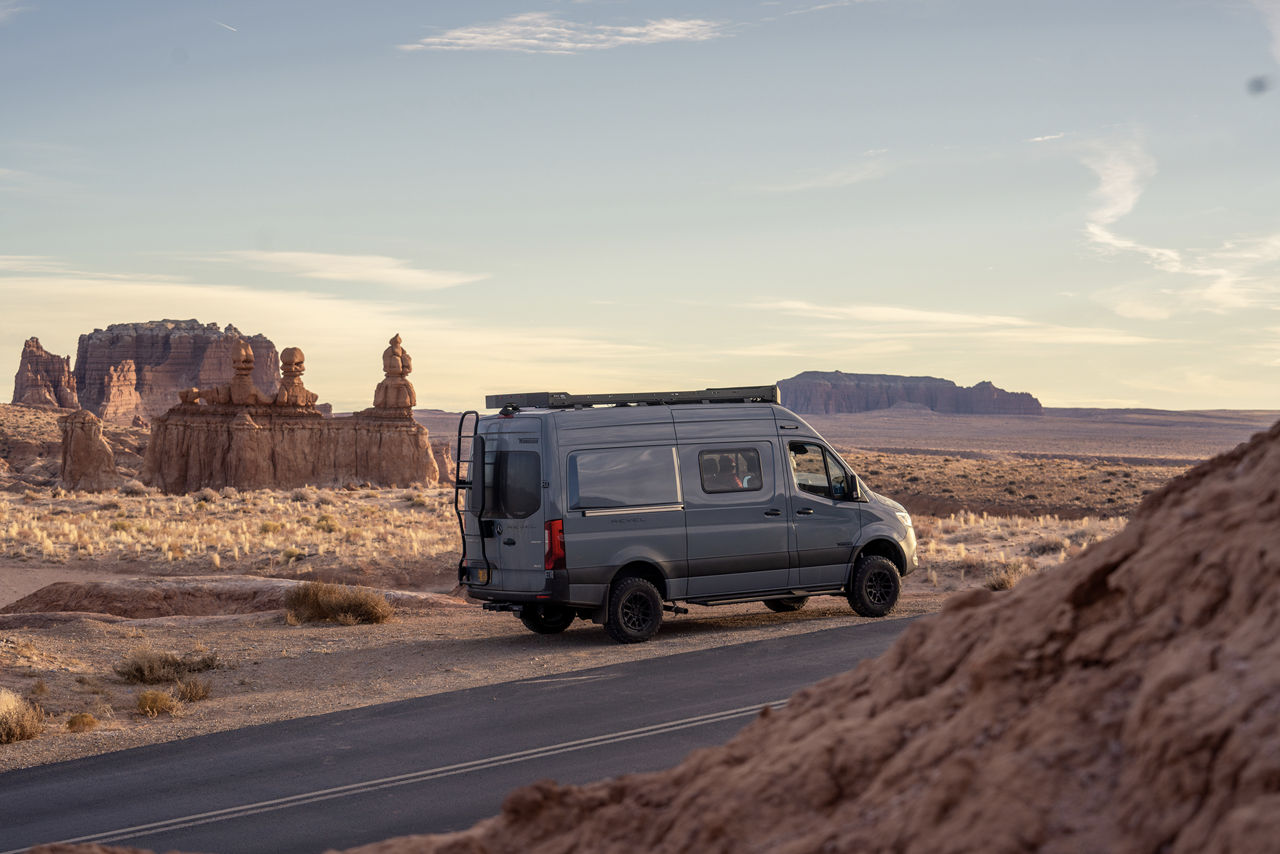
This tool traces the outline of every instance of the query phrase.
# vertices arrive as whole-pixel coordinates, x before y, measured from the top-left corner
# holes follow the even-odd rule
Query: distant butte
[[[1029,393],[1004,391],[986,380],[971,387],[961,387],[951,381],[937,378],[855,373],[807,371],[778,382],[782,404],[795,412],[805,414],[829,414],[852,413],[901,407],[921,408],[940,413],[957,414],[1042,415],[1042,403]]]

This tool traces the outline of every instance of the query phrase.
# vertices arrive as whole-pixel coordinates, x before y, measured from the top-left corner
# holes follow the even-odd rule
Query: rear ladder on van
[[[469,504],[474,507],[477,521],[477,537],[480,547],[480,556],[486,569],[491,569],[486,553],[484,538],[478,524],[484,512],[485,491],[483,480],[483,437],[478,434],[479,413],[473,410],[462,413],[459,420],[455,458],[454,506],[459,525],[461,544],[461,555],[458,567],[458,583],[464,583],[467,578],[467,551],[466,508]],[[477,477],[472,467],[477,457],[482,461]],[[470,434],[464,430],[469,416],[472,420]],[[471,492],[479,486],[478,497],[472,502]],[[464,438],[467,444],[464,452]]]

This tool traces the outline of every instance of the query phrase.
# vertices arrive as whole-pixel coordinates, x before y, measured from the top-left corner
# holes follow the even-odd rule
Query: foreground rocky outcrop
[[[70,356],[60,356],[47,352],[35,336],[24,342],[14,386],[13,404],[21,404],[76,409],[80,407],[75,379],[71,369]]]
[[[220,330],[216,323],[203,324],[195,320],[164,320],[139,323],[116,324],[79,336],[74,375],[81,405],[108,421],[129,424],[136,415],[150,421],[178,403],[180,390],[216,386],[230,381],[232,348],[237,341],[245,340],[255,354],[255,371],[251,380],[264,397],[275,396],[281,363],[274,344],[263,335],[245,336],[231,324]]]
[[[808,371],[778,382],[782,405],[798,413],[823,414],[851,413],[905,406],[923,407],[940,413],[977,414],[1039,415],[1043,412],[1041,403],[1029,393],[1005,391],[985,381],[971,387],[961,387],[948,380],[924,377]]]

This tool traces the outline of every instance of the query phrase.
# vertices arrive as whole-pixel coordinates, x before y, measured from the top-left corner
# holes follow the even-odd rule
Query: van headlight
[[[912,524],[910,514],[904,510],[899,510],[894,512],[899,521],[906,527],[911,528]]]

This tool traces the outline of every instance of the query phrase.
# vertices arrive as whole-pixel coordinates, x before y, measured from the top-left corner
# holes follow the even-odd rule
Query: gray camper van
[[[798,610],[813,595],[844,595],[856,613],[874,618],[887,614],[897,601],[901,578],[917,566],[916,540],[910,516],[901,505],[870,490],[808,423],[780,405],[776,386],[627,395],[573,395],[547,392],[486,396],[486,405],[498,414],[465,413],[459,422],[455,503],[464,542],[458,580],[489,610],[515,612],[530,630],[547,634],[563,631],[578,617],[601,623],[617,642],[645,642],[659,630],[664,611],[687,613],[678,603],[712,605],[758,601],[777,612]]]

